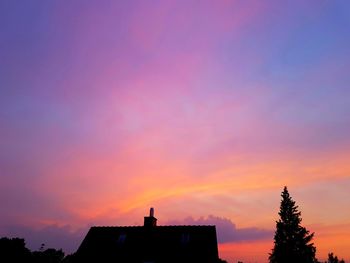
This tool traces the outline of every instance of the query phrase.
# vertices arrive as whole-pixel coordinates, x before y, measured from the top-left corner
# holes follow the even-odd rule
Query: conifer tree
[[[279,214],[280,218],[276,223],[276,230],[274,238],[274,247],[269,257],[269,263],[313,263],[318,262],[315,257],[316,249],[314,245],[311,241],[313,239],[314,233],[310,233],[305,227],[301,226],[301,212],[298,211],[298,207],[290,196],[286,186],[281,195],[282,197]]]
[[[342,259],[343,260],[339,260],[337,256],[336,257],[333,253],[329,253],[328,256],[328,260],[324,263],[344,263],[346,262]]]

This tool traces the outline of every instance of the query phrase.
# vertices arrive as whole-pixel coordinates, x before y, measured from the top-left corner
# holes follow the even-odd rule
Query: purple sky
[[[235,263],[238,259],[265,262],[272,245],[272,238],[282,189],[286,184],[302,211],[304,224],[314,232],[319,259],[331,251],[349,260],[350,212],[350,161],[350,3],[341,0],[285,1],[50,1],[31,1],[1,0],[0,8],[0,235],[24,236],[31,247],[38,248],[42,243],[72,251],[77,247],[90,225],[142,225],[142,219],[150,206],[155,206],[160,222],[198,223],[217,222],[221,256]],[[252,246],[256,248],[253,258],[245,254]]]

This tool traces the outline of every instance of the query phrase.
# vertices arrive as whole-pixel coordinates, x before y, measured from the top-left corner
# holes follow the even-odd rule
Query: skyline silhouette
[[[45,243],[41,244],[39,250],[31,251],[26,246],[25,240],[21,238],[12,238],[4,237],[0,238],[0,250],[1,260],[8,262],[31,262],[52,263],[111,262],[132,263],[155,262],[161,263],[170,262],[188,262],[227,263],[231,262],[219,258],[216,225],[212,224],[200,225],[174,225],[158,226],[153,207],[149,211],[149,215],[144,217],[144,224],[140,226],[94,226],[90,228],[77,250],[70,254],[65,254],[62,249],[45,248]],[[285,186],[281,194],[280,209],[278,213],[280,219],[276,221],[276,228],[273,245],[269,258],[269,263],[345,263],[344,259],[339,259],[333,252],[329,252],[324,260],[316,257],[317,248],[315,246],[314,234],[301,225],[302,221],[301,212]]]

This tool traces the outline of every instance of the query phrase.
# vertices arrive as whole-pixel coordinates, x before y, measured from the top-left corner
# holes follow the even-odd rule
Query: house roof
[[[85,262],[113,262],[144,263],[152,262],[156,263],[187,262],[195,262],[208,263],[217,262],[218,258],[216,231],[215,226],[136,226],[132,227],[91,227],[76,254],[78,258]]]

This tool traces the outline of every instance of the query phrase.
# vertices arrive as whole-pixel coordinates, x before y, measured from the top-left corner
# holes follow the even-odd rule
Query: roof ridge
[[[212,227],[217,225],[159,225],[152,228],[172,227]],[[91,228],[144,228],[143,224],[138,226],[91,226]]]

